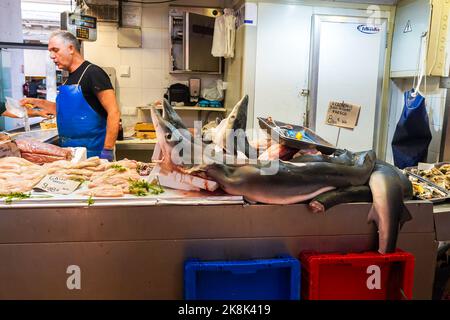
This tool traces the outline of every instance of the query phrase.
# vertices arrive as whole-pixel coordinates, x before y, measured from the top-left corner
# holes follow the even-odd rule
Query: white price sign
[[[67,179],[57,176],[52,175],[48,175],[42,179],[34,188],[40,190],[45,191],[56,194],[61,194],[65,195],[73,193],[79,186],[82,182]]]

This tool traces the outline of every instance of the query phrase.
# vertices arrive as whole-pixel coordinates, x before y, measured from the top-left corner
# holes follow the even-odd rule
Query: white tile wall
[[[164,67],[163,60],[163,55],[168,55],[166,51],[162,49],[145,49],[145,48],[140,50],[141,54],[140,60],[142,63],[142,67],[144,68],[157,69],[162,69],[166,72],[166,68]],[[167,72],[168,74],[168,70],[167,68]]]
[[[120,91],[121,97],[120,101],[123,106],[128,107],[137,106],[141,105],[141,101],[142,89],[140,88],[121,88]]]
[[[142,88],[149,89],[161,89],[167,87],[168,83],[168,74],[167,76],[159,69],[152,69],[144,68],[143,71],[142,84]]]
[[[120,49],[116,47],[112,46],[93,46],[92,44],[88,45],[85,45],[84,51],[84,55],[85,59],[100,66],[105,67],[113,67],[117,68],[120,64]]]
[[[120,63],[121,65],[125,65],[137,67],[141,68],[143,65],[144,60],[142,59],[143,55],[142,54],[143,50],[139,48],[124,48],[120,49]]]
[[[142,91],[142,97],[141,101],[143,101],[143,104],[146,105],[155,101],[156,100],[160,100],[166,91],[166,89],[165,88],[157,89],[149,89],[143,88]]]
[[[125,77],[119,76],[117,77],[118,85],[119,85],[121,89],[126,88],[137,88],[141,87],[143,75],[142,74],[142,68],[138,66],[131,66],[130,69],[130,75],[129,77]]]
[[[97,38],[96,42],[92,42],[97,45],[102,46],[108,46],[117,47],[117,34],[115,29],[109,30],[111,29],[107,29],[104,31],[99,30],[97,34]]]
[[[166,32],[163,30],[167,30],[168,29],[147,28],[142,28],[142,44],[143,48],[161,49],[163,48],[162,41],[162,32]]]
[[[165,29],[161,29],[164,30],[161,36],[161,48],[165,49],[169,49],[170,45],[170,38],[168,29],[167,28]]]
[[[143,8],[143,12],[142,27],[147,28],[168,28],[168,21],[167,24],[163,26],[163,16],[165,16],[166,12],[166,8],[164,7],[156,7],[152,6],[150,7],[145,7]]]

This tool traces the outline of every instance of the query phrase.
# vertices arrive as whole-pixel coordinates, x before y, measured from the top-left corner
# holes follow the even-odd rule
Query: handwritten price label
[[[65,195],[73,193],[79,186],[82,182],[66,179],[61,177],[50,175],[45,176],[34,188],[35,189],[45,191],[56,194],[61,194]]]
[[[355,128],[357,124],[360,112],[361,107],[357,105],[347,104],[349,103],[330,101],[327,113],[325,120],[325,124],[329,125],[351,129]]]

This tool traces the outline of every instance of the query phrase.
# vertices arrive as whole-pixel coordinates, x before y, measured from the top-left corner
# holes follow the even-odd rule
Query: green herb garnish
[[[149,194],[156,195],[164,192],[164,189],[160,186],[159,182],[155,183],[150,183],[146,181],[142,180],[134,180],[130,179],[129,182],[129,189],[130,193],[135,195],[138,196],[145,196]]]
[[[80,182],[81,184],[85,182],[86,180],[82,178],[74,177],[70,177],[69,180]]]
[[[7,204],[11,204],[13,201],[13,199],[18,199],[18,200],[30,198],[31,196],[31,194],[27,194],[19,192],[13,192],[15,193],[4,194],[0,194],[0,197],[5,197],[5,203]]]
[[[92,197],[92,195],[90,195],[87,201],[88,206],[93,205],[95,202]]]
[[[117,170],[115,171],[121,172],[125,172],[127,169],[121,165],[117,164],[114,164],[110,167]]]

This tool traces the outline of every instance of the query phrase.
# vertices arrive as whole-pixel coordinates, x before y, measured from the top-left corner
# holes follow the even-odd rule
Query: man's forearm
[[[120,112],[111,112],[113,113],[108,113],[107,120],[107,124],[105,141],[104,146],[105,149],[113,149],[115,145],[116,142],[119,129],[120,116]]]

